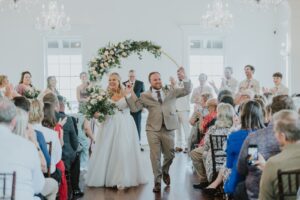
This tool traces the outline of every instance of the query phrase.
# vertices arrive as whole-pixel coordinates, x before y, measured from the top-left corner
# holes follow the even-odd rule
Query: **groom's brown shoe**
[[[164,183],[168,186],[170,185],[170,178],[169,174],[165,173],[163,173],[163,179]]]
[[[155,183],[155,185],[153,189],[154,194],[155,193],[157,193],[161,192],[161,183],[157,183],[159,182]]]

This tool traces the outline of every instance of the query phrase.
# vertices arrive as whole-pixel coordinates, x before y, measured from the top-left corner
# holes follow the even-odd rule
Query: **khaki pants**
[[[174,131],[170,131],[168,130],[163,126],[161,130],[158,132],[151,131],[147,131],[147,137],[150,149],[150,157],[152,165],[153,174],[154,174],[155,183],[160,183],[161,181],[162,173],[166,173],[169,174],[169,169],[174,157],[175,157],[174,144]],[[161,166],[161,153],[163,153],[164,159],[162,168]]]
[[[47,198],[47,200],[55,200],[56,198],[56,197],[58,190],[58,184],[56,180],[52,178],[45,178],[45,184],[41,193],[41,194]]]
[[[204,164],[203,159],[203,155],[204,149],[203,147],[199,147],[190,152],[190,156],[193,162],[193,165],[200,179],[200,182],[207,182],[207,178]]]

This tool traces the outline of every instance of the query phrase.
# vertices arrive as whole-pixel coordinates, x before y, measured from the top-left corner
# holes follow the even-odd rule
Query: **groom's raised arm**
[[[182,88],[175,88],[174,91],[176,98],[179,98],[190,94],[192,90],[192,85],[191,80],[187,79],[186,79],[182,81],[184,82],[183,83],[184,87]]]
[[[133,112],[137,112],[143,109],[144,106],[143,105],[140,99],[141,98],[139,98],[133,93],[129,93],[131,94],[127,94],[125,99],[126,99],[128,105],[132,113]]]

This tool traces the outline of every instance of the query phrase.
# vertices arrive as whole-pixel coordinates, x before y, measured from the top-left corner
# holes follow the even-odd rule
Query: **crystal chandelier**
[[[203,27],[211,29],[223,29],[232,27],[233,23],[233,16],[229,10],[228,8],[228,4],[223,0],[214,0],[213,4],[212,5],[208,5],[208,8],[206,14],[202,16],[201,21],[201,25],[202,23]]]
[[[61,30],[69,30],[71,26],[70,23],[70,19],[65,13],[64,9],[64,5],[59,5],[57,1],[58,0],[50,0],[47,9],[45,5],[42,6],[42,10],[40,15],[36,20],[36,28],[39,30],[49,31],[50,30],[56,31]]]
[[[284,1],[286,0],[242,0],[246,3],[259,8],[262,9],[268,9],[273,8],[277,6]]]

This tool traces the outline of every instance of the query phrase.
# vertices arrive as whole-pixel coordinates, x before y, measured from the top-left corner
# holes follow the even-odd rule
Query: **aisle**
[[[172,165],[170,173],[171,177],[171,184],[170,188],[166,188],[164,182],[162,185],[162,189],[161,194],[154,194],[152,191],[153,186],[153,182],[152,171],[149,156],[149,149],[146,148],[146,151],[142,153],[144,162],[145,172],[148,178],[148,184],[133,188],[127,189],[123,191],[118,191],[117,189],[101,188],[86,188],[85,193],[84,200],[199,200],[201,199],[206,200],[210,199],[203,196],[200,190],[193,189],[192,184],[197,181],[196,176],[192,173],[191,162],[187,155],[182,153],[176,153],[176,156]]]

